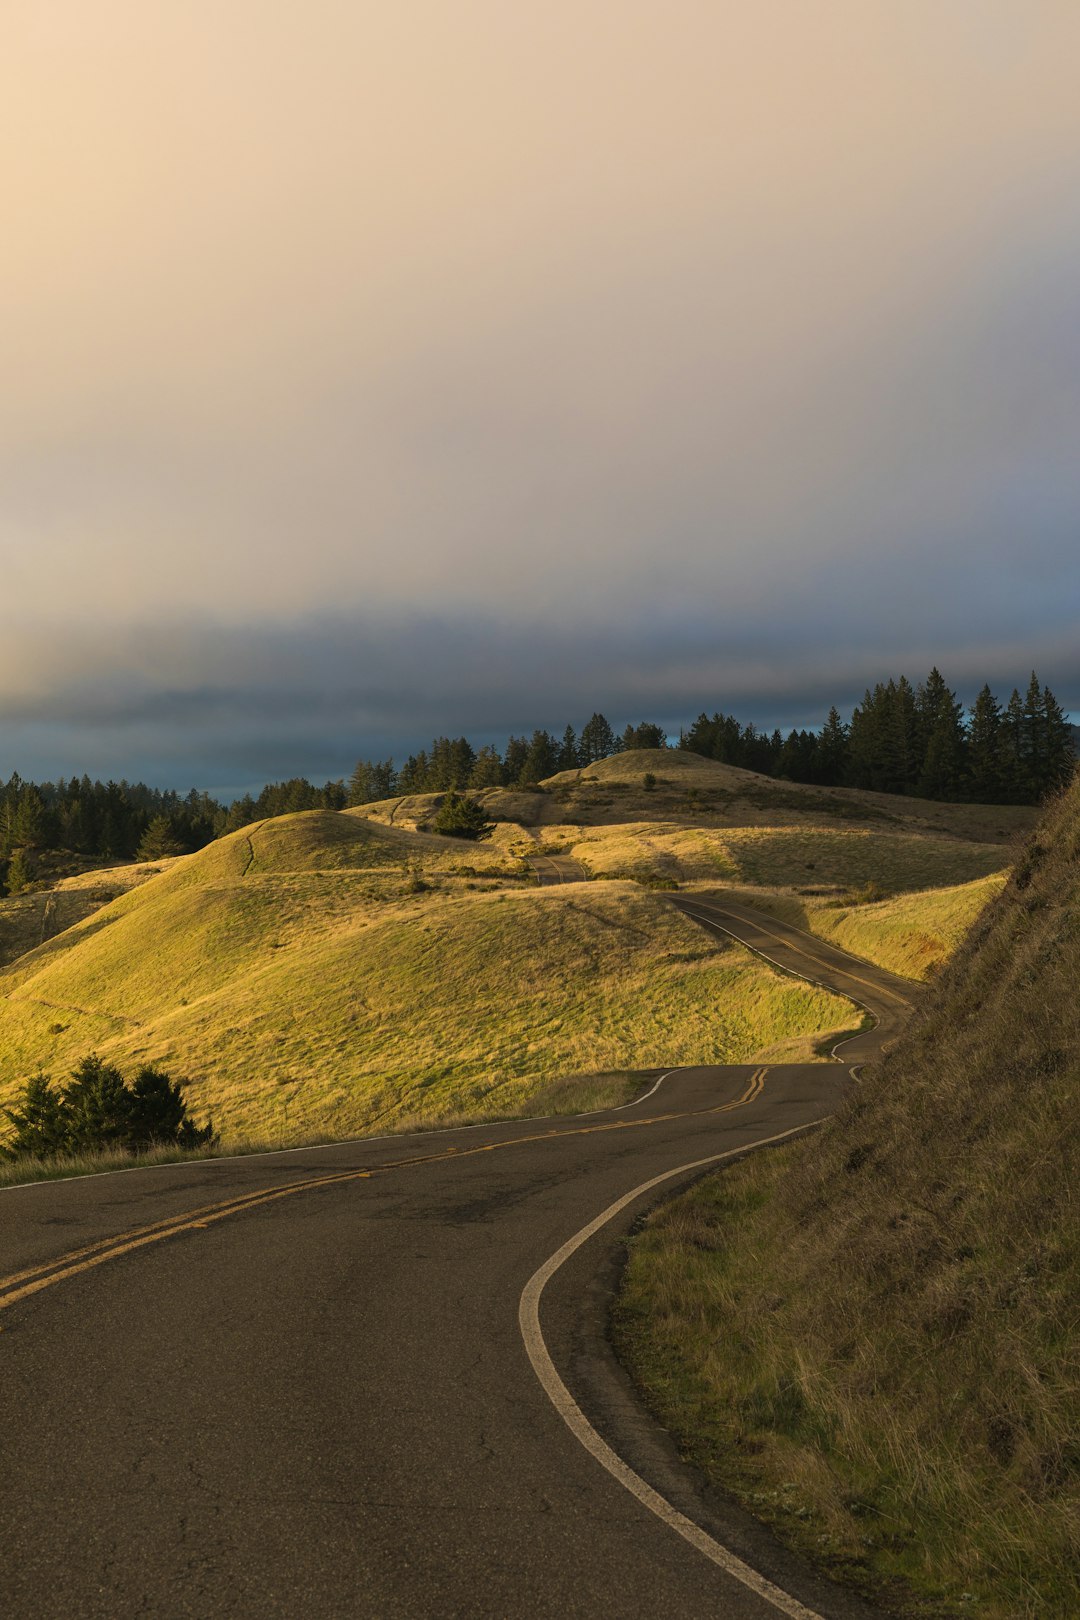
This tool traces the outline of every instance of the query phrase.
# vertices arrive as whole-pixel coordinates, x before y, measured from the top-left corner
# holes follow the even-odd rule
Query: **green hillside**
[[[90,1049],[122,1064],[153,1059],[190,1078],[189,1107],[230,1135],[346,1134],[405,1120],[439,1119],[481,1109],[518,1112],[553,1078],[745,1058],[782,1040],[851,1025],[853,1011],[844,1001],[773,973],[744,950],[719,947],[654,895],[618,882],[544,890],[524,886],[508,829],[493,844],[473,845],[381,827],[355,813],[311,812],[257,824],[182,860],[27,955],[0,975],[0,1099],[39,1067],[58,1079]],[[622,1100],[629,1088],[620,1081],[608,1100]]]
[[[844,1113],[814,1138],[712,1177],[656,1215],[635,1245],[618,1321],[621,1346],[663,1420],[698,1461],[808,1551],[863,1581],[902,1581],[935,1612],[1007,1619],[1080,1614],[1080,1206],[1075,1195],[1080,1169],[1080,779],[1034,835],[1012,875],[936,983],[908,1035],[864,1080]]]

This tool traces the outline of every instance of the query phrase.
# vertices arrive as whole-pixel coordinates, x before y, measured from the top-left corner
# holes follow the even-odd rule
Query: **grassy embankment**
[[[617,1316],[617,1342],[655,1409],[693,1459],[813,1556],[924,1611],[1001,1618],[1080,1614],[1080,1225],[1077,1102],[1080,1064],[1080,781],[1052,810],[1010,879],[937,981],[908,1035],[866,1078],[847,1110],[816,1137],[712,1176],[655,1215],[634,1241]]]
[[[285,1140],[624,1101],[634,1090],[633,1072],[700,1061],[741,1061],[781,1039],[851,1024],[848,1003],[773,972],[741,949],[719,947],[657,897],[621,882],[542,890],[524,885],[513,853],[515,830],[503,827],[493,845],[475,846],[379,827],[352,813],[313,812],[269,821],[182,860],[28,954],[0,975],[0,1101],[39,1065],[59,1079],[90,1049],[126,1068],[151,1059],[189,1077],[188,1104],[199,1119],[209,1112],[228,1143],[244,1137]]]

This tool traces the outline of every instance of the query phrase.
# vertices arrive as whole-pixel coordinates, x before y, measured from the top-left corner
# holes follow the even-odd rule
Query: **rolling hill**
[[[232,1137],[340,1134],[491,1109],[511,1113],[534,1106],[544,1084],[558,1077],[747,1058],[764,1046],[852,1024],[849,1004],[774,973],[743,950],[719,948],[654,895],[622,882],[539,890],[525,884],[512,849],[515,834],[481,847],[380,826],[355,813],[309,812],[257,824],[181,860],[26,955],[0,975],[0,1099],[39,1067],[57,1079],[91,1049],[125,1066],[153,1059],[189,1077],[188,1105]],[[617,1077],[606,1094],[611,1101],[628,1096],[628,1081]]]

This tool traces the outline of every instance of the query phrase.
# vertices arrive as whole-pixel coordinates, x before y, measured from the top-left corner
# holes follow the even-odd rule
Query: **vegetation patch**
[[[1080,1159],[1076,1117],[1080,1070],[1080,782],[1053,810],[1016,869],[936,982],[905,1037],[865,1078],[840,1116],[812,1139],[745,1160],[656,1213],[634,1240],[616,1320],[617,1343],[657,1412],[692,1457],[807,1552],[888,1593],[899,1583],[928,1612],[1003,1619],[1080,1614],[1080,1214],[1075,1195]]]

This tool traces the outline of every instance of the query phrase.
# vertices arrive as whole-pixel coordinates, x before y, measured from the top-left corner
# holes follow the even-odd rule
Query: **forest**
[[[645,720],[618,732],[596,711],[577,733],[569,723],[560,734],[537,728],[528,736],[511,735],[502,750],[490,742],[474,747],[466,737],[440,737],[403,761],[360,759],[350,777],[317,785],[300,776],[223,804],[205,792],[180,793],[122,781],[102,783],[85,775],[41,783],[25,781],[16,773],[0,787],[0,861],[5,893],[15,893],[64,867],[47,861],[50,851],[80,858],[83,863],[155,859],[192,851],[251,822],[296,811],[346,808],[401,794],[533,785],[562,770],[581,768],[623,750],[668,747],[665,728]],[[996,803],[1039,803],[1068,780],[1076,762],[1076,733],[1054,695],[1033,672],[1024,695],[1015,689],[1003,705],[985,684],[967,710],[936,668],[916,686],[903,676],[869,688],[846,722],[834,705],[820,730],[765,731],[725,713],[702,714],[680,733],[678,747],[780,779],[825,786],[845,786],[945,800]]]

